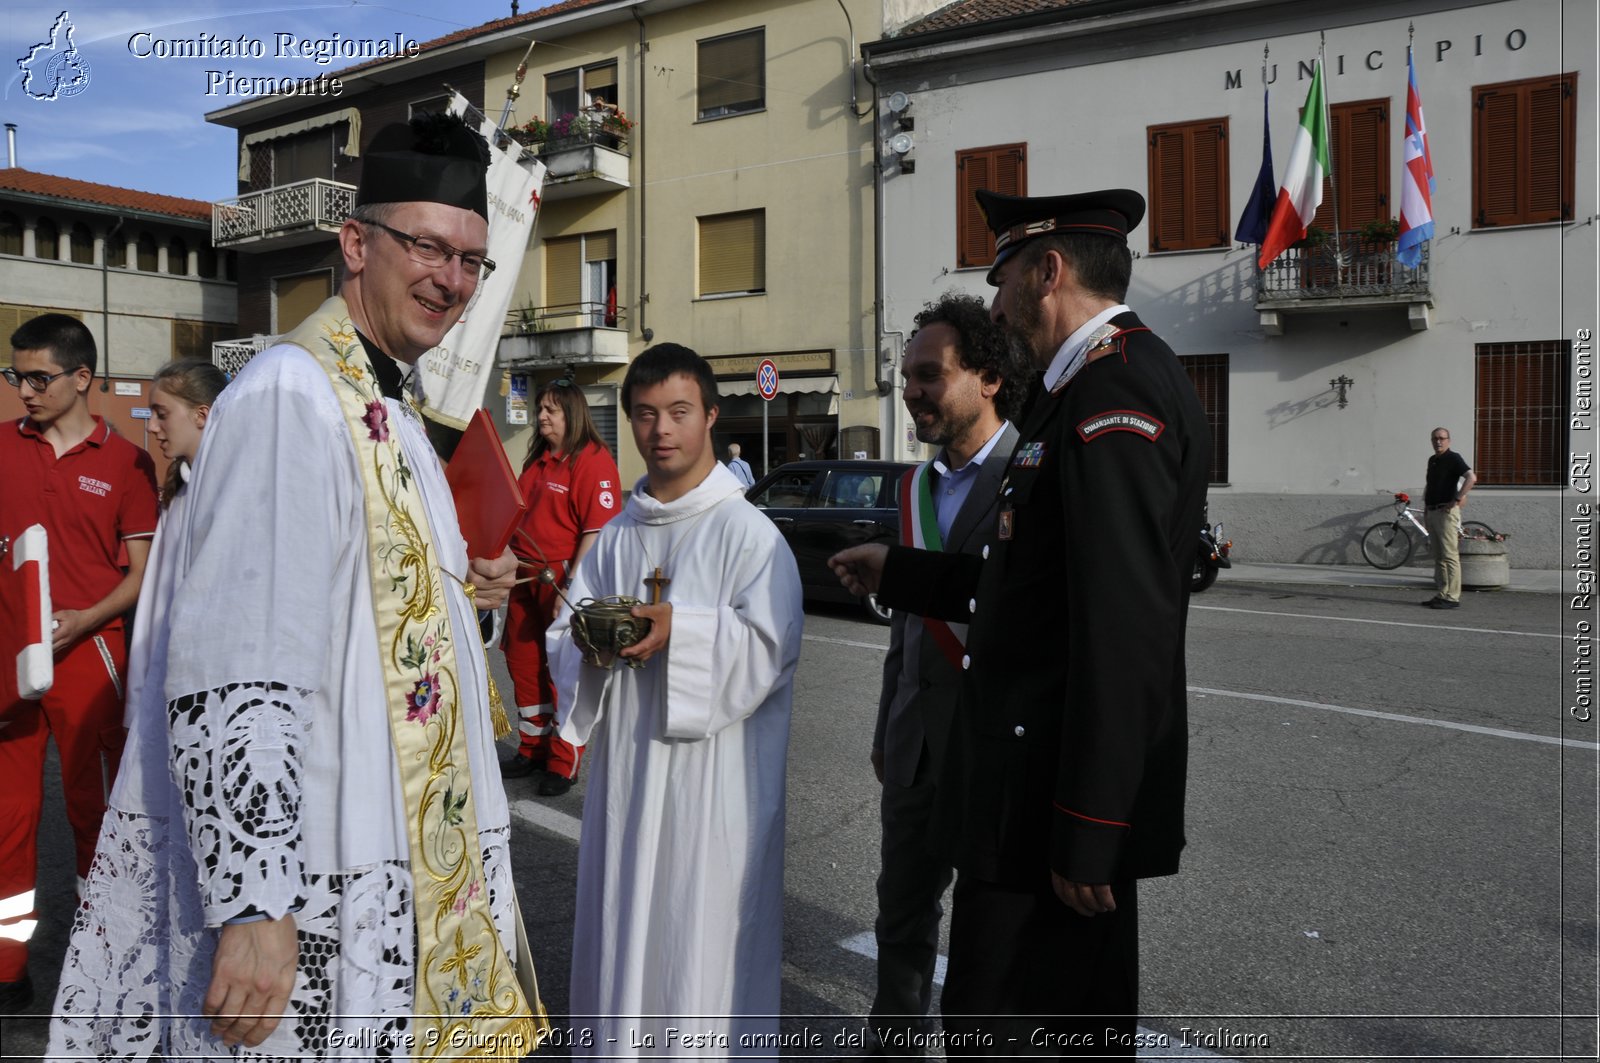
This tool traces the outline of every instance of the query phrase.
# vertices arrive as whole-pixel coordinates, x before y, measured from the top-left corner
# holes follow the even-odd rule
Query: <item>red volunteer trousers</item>
[[[18,914],[3,908],[5,900],[26,896],[34,890],[37,867],[37,837],[43,802],[43,776],[47,739],[54,738],[58,753],[68,819],[74,835],[77,876],[86,877],[92,861],[107,800],[124,745],[122,678],[126,667],[125,632],[115,624],[77,643],[56,660],[53,685],[40,701],[15,701],[0,717],[0,813],[0,907],[10,918],[0,919],[0,981],[18,981],[27,970],[27,926],[37,916],[32,912]]]
[[[554,587],[536,580],[513,588],[508,604],[502,647],[512,680],[519,717],[520,755],[528,756],[549,771],[567,778],[576,778],[584,750],[561,739],[555,732],[556,694],[550,674],[545,646],[546,632],[560,603]],[[551,565],[558,581],[565,578],[566,564],[557,561]]]

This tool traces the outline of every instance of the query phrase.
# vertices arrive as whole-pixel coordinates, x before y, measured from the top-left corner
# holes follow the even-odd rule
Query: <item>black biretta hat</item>
[[[436,202],[469,210],[487,219],[486,170],[490,159],[485,139],[456,116],[445,114],[419,114],[407,124],[395,123],[379,131],[368,148],[356,200],[358,206],[373,203]]]
[[[1110,189],[1085,193],[1048,197],[1025,197],[1004,195],[982,190],[976,192],[977,200],[995,237],[996,255],[995,269],[1023,242],[1038,236],[1067,233],[1083,233],[1106,236],[1125,242],[1128,232],[1137,226],[1145,214],[1145,199],[1136,190]]]

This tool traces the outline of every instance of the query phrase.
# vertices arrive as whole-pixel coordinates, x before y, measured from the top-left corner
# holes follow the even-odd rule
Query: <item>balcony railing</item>
[[[1320,301],[1377,305],[1429,301],[1430,242],[1421,246],[1421,258],[1416,267],[1407,267],[1398,261],[1394,241],[1378,242],[1363,238],[1359,229],[1341,232],[1336,242],[1331,236],[1322,243],[1290,247],[1258,274],[1256,309],[1308,308]]]
[[[239,372],[249,360],[274,342],[276,338],[258,334],[254,337],[213,342],[211,356],[212,363],[231,377]]]
[[[526,307],[514,309],[508,313],[502,337],[527,336],[547,332],[576,329],[603,328],[627,329],[625,310],[605,302],[588,301],[539,307]]]
[[[337,230],[353,208],[356,186],[319,178],[274,187],[216,203],[213,207],[213,243],[218,246],[232,246],[251,241],[282,240],[287,243],[291,237],[306,237]]]

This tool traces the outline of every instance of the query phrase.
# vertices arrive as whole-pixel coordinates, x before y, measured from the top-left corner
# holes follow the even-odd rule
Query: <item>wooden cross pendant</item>
[[[668,578],[664,577],[662,569],[658,565],[654,570],[654,575],[643,580],[649,589],[650,599],[647,604],[653,605],[661,604],[663,591],[672,581]]]

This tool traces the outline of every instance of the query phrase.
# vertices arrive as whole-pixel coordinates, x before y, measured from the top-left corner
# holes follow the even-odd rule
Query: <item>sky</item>
[[[252,98],[230,92],[227,76],[316,78],[365,61],[338,56],[321,66],[295,42],[285,55],[283,33],[293,41],[393,41],[397,33],[418,43],[510,15],[510,0],[289,0],[285,2],[185,0],[5,0],[0,18],[0,121],[17,125],[17,166],[30,170],[145,191],[213,201],[237,194],[237,143],[234,129],[205,122],[205,114]],[[171,50],[235,47],[243,37],[246,49],[262,51],[262,57],[213,54],[205,58],[171,55]],[[72,30],[69,44],[64,29],[51,35],[64,11]],[[546,5],[544,0],[523,0],[523,14]]]

